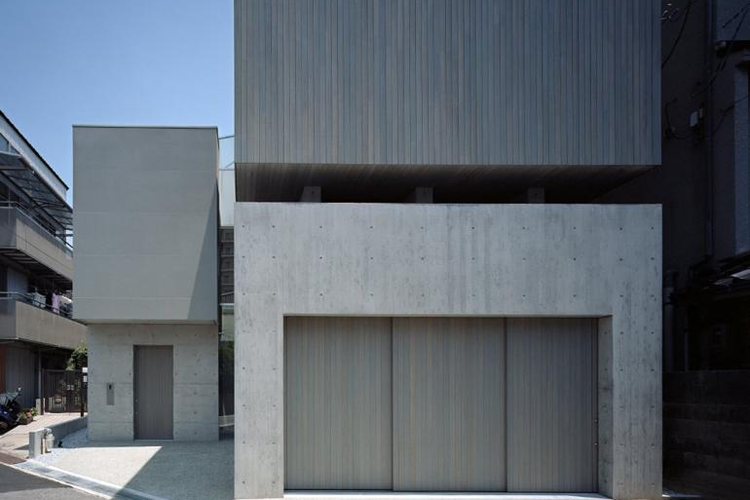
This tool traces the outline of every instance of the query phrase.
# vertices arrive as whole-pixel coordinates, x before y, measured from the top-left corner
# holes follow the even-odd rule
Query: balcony
[[[57,312],[47,305],[36,301],[29,295],[12,292],[0,292],[0,339],[7,340],[14,340],[59,347],[73,349],[85,341],[86,329],[84,325],[69,318],[69,313]]]
[[[0,254],[32,272],[37,276],[47,279],[63,290],[68,290],[72,288],[73,271],[72,248],[69,243],[54,233],[18,204],[13,202],[3,202],[0,206]]]

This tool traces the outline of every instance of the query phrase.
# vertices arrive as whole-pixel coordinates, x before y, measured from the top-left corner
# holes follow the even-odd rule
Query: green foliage
[[[80,343],[72,353],[68,360],[66,370],[78,370],[88,365],[88,351],[86,343]]]

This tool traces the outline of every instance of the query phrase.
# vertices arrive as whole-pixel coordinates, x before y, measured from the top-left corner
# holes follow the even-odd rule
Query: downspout
[[[705,104],[706,108],[705,118],[706,148],[706,171],[707,175],[706,182],[705,221],[705,256],[707,260],[714,256],[714,245],[713,227],[714,219],[714,143],[713,139],[714,121],[714,109],[713,86],[706,84]],[[710,82],[714,65],[714,40],[715,36],[714,29],[714,0],[707,0],[706,5],[706,21],[707,45],[705,53],[704,70],[704,82]]]
[[[673,334],[674,336],[675,305],[673,299],[673,294],[675,290],[675,283],[677,272],[676,270],[671,269],[666,271],[664,279],[663,294],[663,315],[664,331],[663,340],[664,372],[669,373],[675,371],[675,364],[676,360]]]

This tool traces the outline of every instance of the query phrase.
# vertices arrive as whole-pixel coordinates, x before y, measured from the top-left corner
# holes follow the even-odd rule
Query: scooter
[[[17,425],[19,416],[21,412],[21,407],[17,400],[18,397],[21,393],[21,389],[19,386],[18,391],[14,392],[0,393],[0,436]]]

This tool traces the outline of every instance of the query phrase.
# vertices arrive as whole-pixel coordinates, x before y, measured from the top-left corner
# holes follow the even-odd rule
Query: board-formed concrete
[[[89,440],[94,441],[128,441],[134,439],[133,358],[135,345],[173,346],[173,372],[174,390],[173,415],[174,429],[173,436],[175,441],[202,441],[218,439],[218,360],[217,356],[218,330],[216,325],[109,325],[100,324],[88,326],[89,365],[88,370]],[[107,404],[107,384],[114,384],[114,404]]]
[[[283,325],[285,316],[399,316],[586,317],[601,318],[598,331],[599,419],[598,491],[614,499],[656,499],[661,497],[661,207],[638,205],[434,205],[237,203],[235,215],[236,402],[235,497],[240,498],[282,498],[284,483]]]

